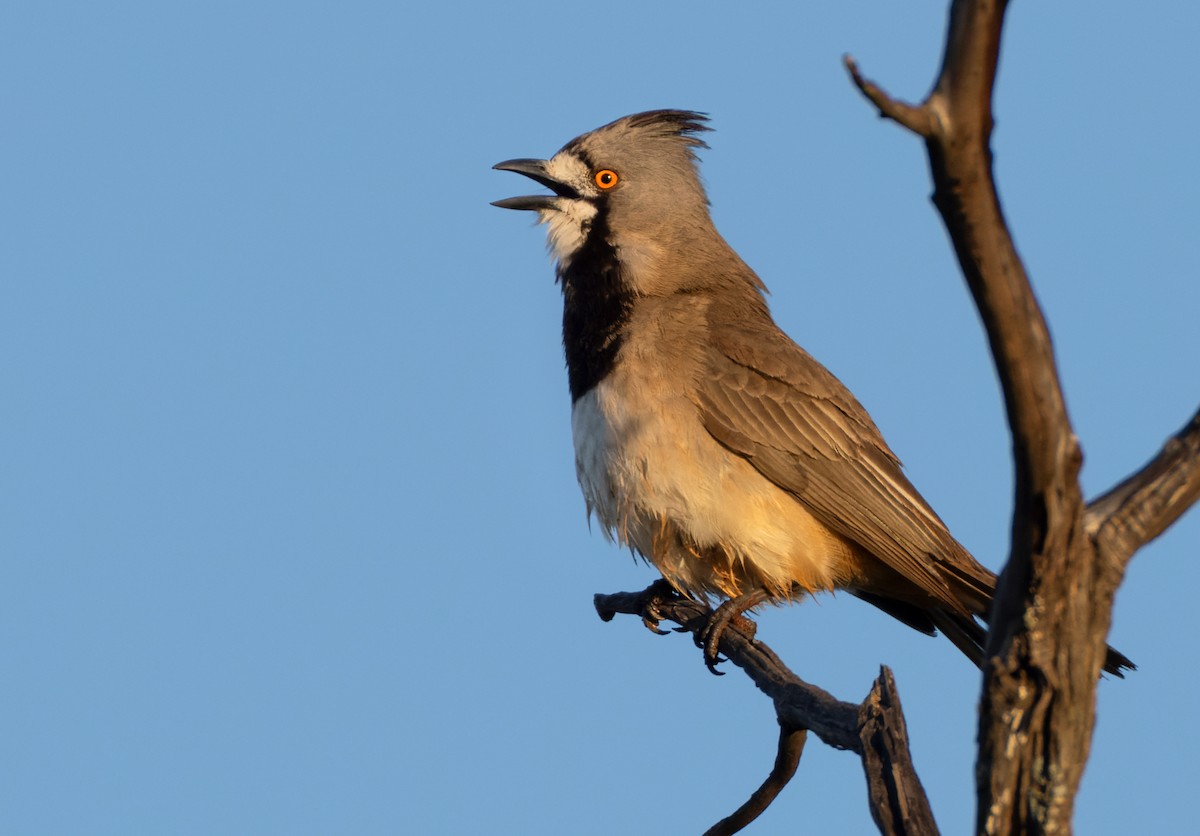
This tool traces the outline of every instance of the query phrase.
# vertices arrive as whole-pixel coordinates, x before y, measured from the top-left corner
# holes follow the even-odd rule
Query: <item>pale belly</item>
[[[608,537],[630,547],[654,565],[670,583],[691,596],[733,596],[760,586],[780,600],[838,587],[849,572],[853,550],[815,518],[799,501],[767,480],[745,460],[716,443],[702,427],[695,407],[684,397],[622,385],[621,375],[613,375],[577,401],[571,413],[577,474],[590,513],[595,514]]]

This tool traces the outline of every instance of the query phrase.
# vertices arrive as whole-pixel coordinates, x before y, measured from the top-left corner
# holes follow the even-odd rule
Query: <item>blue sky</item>
[[[572,136],[632,111],[671,106],[709,111],[714,129],[703,167],[719,228],[770,286],[777,321],[857,392],[932,504],[983,563],[998,569],[1006,550],[1011,484],[1007,431],[985,342],[934,210],[921,143],[874,116],[846,79],[839,57],[848,51],[893,94],[920,99],[938,67],[945,4],[866,1],[835,5],[604,4],[6,3],[0,16],[0,666],[0,830],[25,834],[697,833],[740,803],[770,767],[776,731],[770,706],[742,676],[710,677],[686,638],[649,636],[633,618],[602,624],[591,610],[593,592],[643,588],[655,575],[588,529],[573,473],[557,293],[539,229],[488,202],[528,190],[519,177],[489,170],[496,160],[550,154]],[[1195,4],[1171,3],[1147,15],[1104,1],[1085,7],[1014,3],[1004,44],[994,144],[1004,206],[1050,322],[1093,496],[1144,462],[1197,407],[1197,212]],[[1081,833],[1176,832],[1191,824],[1197,725],[1184,722],[1200,684],[1196,657],[1199,518],[1195,512],[1136,558],[1117,603],[1112,639],[1142,670],[1100,686],[1099,726],[1076,817]],[[919,770],[945,833],[970,828],[977,674],[946,641],[923,638],[845,595],[765,613],[759,632],[801,675],[848,700],[860,700],[883,662],[895,669]],[[812,742],[792,786],[751,832],[871,833],[858,761]]]

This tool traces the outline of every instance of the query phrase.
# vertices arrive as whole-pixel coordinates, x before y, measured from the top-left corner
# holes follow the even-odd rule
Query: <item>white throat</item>
[[[547,246],[552,256],[561,269],[566,267],[582,246],[597,212],[595,205],[589,201],[560,198],[557,209],[539,211],[539,220],[547,225]]]
[[[556,201],[556,208],[539,211],[539,221],[547,225],[548,249],[561,270],[565,268],[583,245],[597,212],[595,204],[589,200],[560,197]],[[557,181],[568,185],[581,195],[594,195],[596,191],[591,183],[589,170],[582,160],[570,153],[558,153],[546,165],[546,175]]]

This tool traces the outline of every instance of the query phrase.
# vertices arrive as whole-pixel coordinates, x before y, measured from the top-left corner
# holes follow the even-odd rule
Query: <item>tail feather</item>
[[[945,636],[978,667],[982,667],[986,637],[986,633],[980,624],[972,618],[968,618],[941,610],[935,610],[930,613],[932,621],[940,632]]]
[[[939,562],[939,566],[956,599],[983,621],[982,625],[974,618],[946,610],[929,612],[930,621],[978,666],[982,662],[987,633],[986,622],[995,593],[997,578],[992,572],[981,565],[963,549],[962,554],[963,559]],[[1104,672],[1123,679],[1125,670],[1136,670],[1136,665],[1119,651],[1108,646],[1104,668]]]
[[[982,665],[987,632],[983,624],[973,618],[967,618],[960,615],[939,610],[930,613],[931,620],[941,632],[973,662],[978,666]],[[1136,670],[1136,665],[1120,652],[1108,646],[1104,672],[1123,679],[1125,670]]]
[[[858,590],[851,590],[852,594],[916,630],[929,635],[943,634],[969,659],[977,666],[982,666],[987,635],[985,615],[973,617],[942,609],[923,607],[901,600]],[[1119,651],[1108,646],[1104,672],[1119,678],[1124,678],[1124,672],[1136,670],[1136,665]]]

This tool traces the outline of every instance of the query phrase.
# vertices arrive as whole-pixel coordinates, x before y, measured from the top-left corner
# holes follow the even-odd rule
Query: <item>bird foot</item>
[[[659,626],[664,617],[659,608],[661,604],[672,601],[678,597],[678,592],[664,579],[659,579],[653,583],[640,594],[642,606],[641,615],[643,625],[652,632],[658,635],[669,635],[672,630],[663,630]]]
[[[726,631],[732,626],[753,641],[756,633],[756,624],[742,614],[746,611],[768,600],[769,596],[764,590],[753,590],[723,602],[710,616],[708,623],[696,638],[697,644],[703,649],[705,665],[713,675],[724,675],[716,669],[716,665],[727,660],[719,656],[719,644]]]

